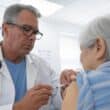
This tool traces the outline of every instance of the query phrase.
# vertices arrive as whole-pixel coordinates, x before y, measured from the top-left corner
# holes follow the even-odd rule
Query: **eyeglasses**
[[[31,26],[26,24],[22,25],[17,24],[13,23],[7,23],[7,24],[16,26],[17,27],[21,30],[24,34],[25,35],[29,37],[33,35],[37,35],[36,39],[39,40],[43,37],[43,32],[42,34],[39,30],[35,29]]]

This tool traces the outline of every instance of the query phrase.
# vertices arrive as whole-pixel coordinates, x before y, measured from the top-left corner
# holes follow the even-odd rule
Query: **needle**
[[[66,84],[60,84],[55,87],[58,88],[59,88],[67,86]]]

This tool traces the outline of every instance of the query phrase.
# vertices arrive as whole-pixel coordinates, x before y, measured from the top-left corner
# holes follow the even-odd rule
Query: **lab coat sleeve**
[[[41,82],[46,83],[48,83],[52,85],[53,89],[53,93],[51,94],[53,94],[50,98],[50,105],[52,109],[50,110],[61,110],[61,104],[62,100],[61,96],[60,89],[57,89],[56,87],[59,83],[58,73],[57,75],[56,72],[52,69],[50,65],[42,59],[38,57],[34,59],[36,59],[37,60],[32,59],[35,61],[37,62],[35,62],[38,70],[38,74],[39,73],[36,79],[37,79],[36,82],[37,83]]]
[[[12,107],[13,109],[13,104],[8,104],[6,105],[0,105],[0,110],[13,110]]]

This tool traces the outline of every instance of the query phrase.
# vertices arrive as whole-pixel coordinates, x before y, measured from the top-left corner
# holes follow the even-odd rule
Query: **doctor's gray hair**
[[[37,16],[35,17],[40,17],[41,15],[38,10],[34,7],[30,5],[18,4],[14,4],[6,8],[3,18],[3,23],[15,23],[16,21],[16,19],[19,14],[22,10],[27,10],[31,12],[32,14],[33,12],[33,15]]]
[[[80,35],[80,40],[79,38],[81,47],[85,48],[89,48],[93,47],[96,42],[97,38],[101,37],[102,38],[103,38],[106,44],[107,49],[105,50],[107,50],[106,53],[107,55],[105,56],[109,58],[106,59],[110,59],[110,15],[105,15],[107,16],[102,16],[95,19],[89,24],[85,30],[86,31],[83,31]]]

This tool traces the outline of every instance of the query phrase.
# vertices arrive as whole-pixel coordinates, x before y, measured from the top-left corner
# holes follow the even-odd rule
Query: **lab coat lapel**
[[[0,60],[1,64],[0,73],[0,96],[2,93],[1,92],[3,83],[2,78],[3,80],[2,76],[5,76],[3,77],[7,78],[7,83],[9,79],[9,83],[10,81],[9,85],[11,85],[12,89],[13,87],[12,92],[12,96],[14,100],[15,93],[15,89],[13,84],[13,80],[12,79],[9,71],[5,62],[3,58],[1,47],[0,48]],[[7,86],[8,86],[8,85],[7,84]]]
[[[36,66],[33,60],[30,56],[27,56],[26,58],[27,60],[26,61],[26,65],[27,79],[27,89],[28,89],[32,88],[35,84],[37,75],[36,77],[37,73],[37,71]]]
[[[12,81],[12,79],[6,64],[3,58],[1,47],[0,48],[0,61],[1,63],[0,74],[3,74],[4,76]]]

